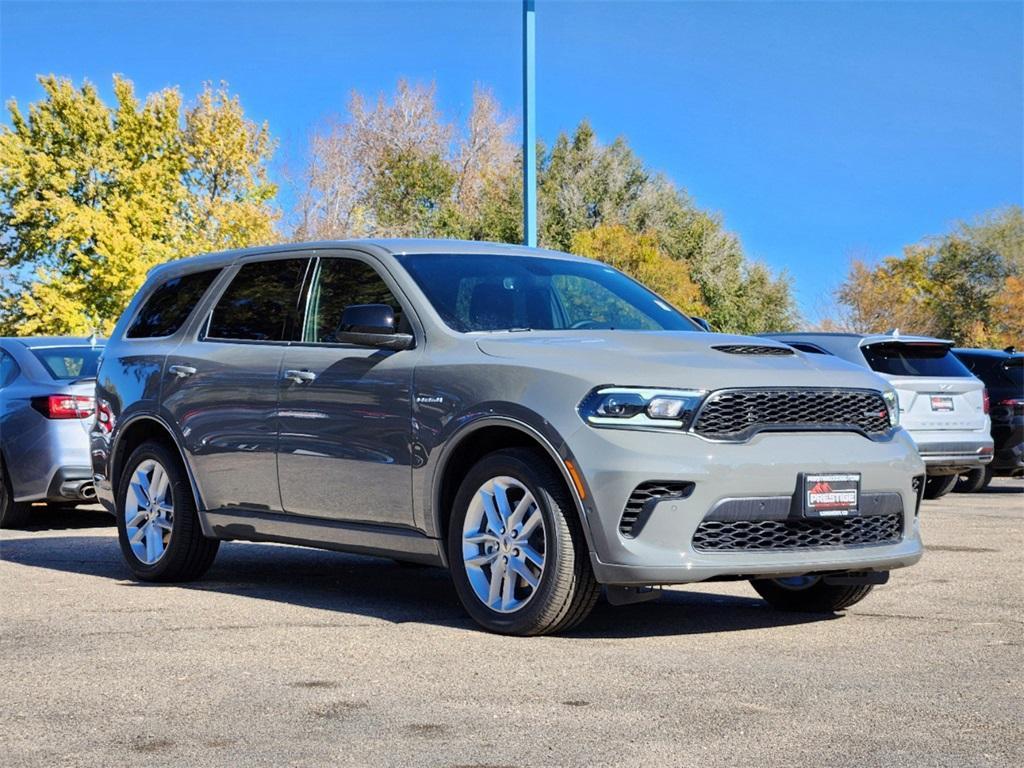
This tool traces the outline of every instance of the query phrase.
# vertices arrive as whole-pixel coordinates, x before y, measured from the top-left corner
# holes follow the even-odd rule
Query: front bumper
[[[922,555],[913,478],[926,472],[910,437],[901,429],[888,441],[876,442],[852,433],[761,433],[746,443],[715,443],[685,434],[582,428],[568,441],[585,479],[588,493],[585,503],[595,575],[601,583],[629,585],[687,583],[719,578],[797,575],[813,571],[886,570],[912,565]],[[795,549],[704,551],[693,547],[694,532],[712,509],[724,499],[764,499],[794,496],[799,473],[838,473],[860,472],[862,493],[895,493],[903,503],[902,534],[897,540],[882,544]],[[618,530],[623,510],[634,488],[650,481],[694,483],[690,496],[658,501],[641,531],[632,539]]]

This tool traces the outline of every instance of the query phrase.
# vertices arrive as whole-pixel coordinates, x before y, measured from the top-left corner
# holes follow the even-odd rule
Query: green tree
[[[0,267],[6,272],[0,302],[0,332],[20,335],[108,333],[152,266],[202,251],[242,246],[271,239],[276,215],[269,202],[275,192],[264,171],[272,150],[268,129],[251,124],[224,88],[205,87],[196,104],[183,113],[179,91],[166,88],[140,103],[129,80],[114,77],[115,107],[104,104],[94,86],[86,82],[78,89],[68,80],[51,76],[40,78],[45,99],[31,105],[26,116],[15,102],[8,104],[12,126],[0,128]]]

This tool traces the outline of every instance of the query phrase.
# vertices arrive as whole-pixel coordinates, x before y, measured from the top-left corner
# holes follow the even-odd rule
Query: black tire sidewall
[[[147,442],[133,452],[126,463],[118,486],[115,509],[119,542],[124,559],[135,576],[143,580],[160,580],[175,567],[178,551],[183,546],[188,546],[182,530],[186,516],[195,516],[195,507],[191,487],[177,457],[163,445]],[[145,564],[136,557],[129,543],[126,528],[125,503],[128,487],[138,465],[149,459],[159,462],[171,479],[171,501],[174,510],[170,540],[163,556],[154,564]]]
[[[561,487],[548,488],[549,478],[518,457],[505,452],[497,452],[482,459],[467,474],[455,498],[448,533],[448,554],[451,573],[456,590],[465,608],[476,621],[489,630],[501,633],[518,634],[528,633],[535,627],[551,601],[556,585],[550,574],[557,573],[562,560],[567,554],[559,550],[556,529],[565,526],[565,493]],[[545,563],[539,587],[527,604],[520,610],[510,614],[493,611],[481,602],[469,581],[462,557],[462,534],[469,503],[476,492],[486,481],[499,476],[509,476],[524,484],[536,500],[545,525]]]

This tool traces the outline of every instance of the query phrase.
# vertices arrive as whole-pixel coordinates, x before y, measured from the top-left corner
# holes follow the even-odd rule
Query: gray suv
[[[488,630],[525,635],[564,631],[586,618],[604,584],[610,602],[618,604],[656,597],[660,585],[744,579],[777,608],[833,612],[858,602],[893,569],[914,564],[922,554],[917,514],[925,467],[899,421],[895,391],[874,373],[831,356],[808,356],[776,341],[709,333],[646,288],[605,264],[561,253],[475,242],[395,240],[315,243],[230,252],[182,260],[155,268],[111,335],[99,370],[92,452],[98,497],[116,516],[123,555],[137,578],[156,582],[196,579],[211,565],[221,540],[276,541],[448,567],[466,611]]]

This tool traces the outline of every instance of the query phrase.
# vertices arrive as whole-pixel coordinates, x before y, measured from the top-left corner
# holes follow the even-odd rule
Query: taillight
[[[112,431],[114,422],[113,412],[109,404],[106,400],[100,399],[97,405],[97,416],[96,423],[101,431],[108,434]]]
[[[986,415],[990,413],[990,397],[987,388],[985,388],[982,395],[983,399],[983,411]]]
[[[92,415],[95,410],[95,400],[92,396],[72,395],[51,395],[31,399],[34,408],[47,418],[54,419],[62,419],[85,418]]]

